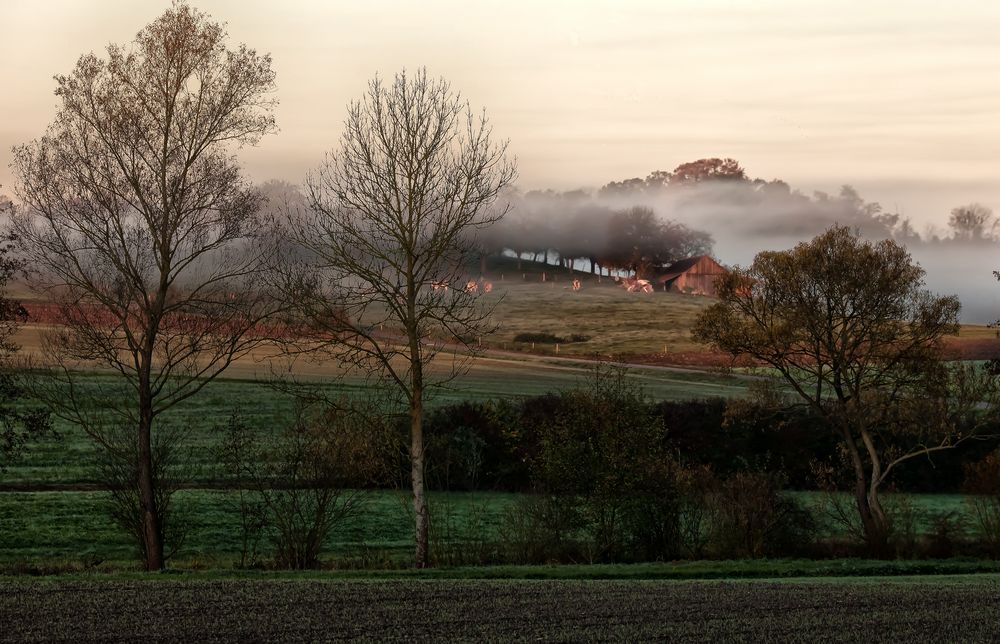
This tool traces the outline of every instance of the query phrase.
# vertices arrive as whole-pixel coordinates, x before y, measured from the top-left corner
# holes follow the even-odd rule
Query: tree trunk
[[[411,276],[408,280],[407,315],[407,332],[409,348],[410,374],[410,390],[409,404],[411,439],[410,453],[411,463],[411,484],[415,523],[415,567],[426,568],[429,564],[429,516],[424,477],[425,472],[422,424],[423,408],[423,364],[420,342],[419,326],[416,317],[416,301],[417,289]],[[409,275],[413,276],[413,266],[412,261],[409,266]]]
[[[154,488],[151,442],[152,405],[147,395],[140,402],[140,421],[138,431],[138,482],[145,554],[145,566],[147,571],[158,571],[164,568],[163,546],[161,524]]]
[[[411,480],[415,521],[415,564],[417,568],[426,568],[429,564],[429,516],[424,484],[424,451],[422,429],[422,391],[415,386],[410,406],[411,445]]]
[[[486,254],[481,252],[480,257],[480,278],[484,277],[486,272]]]
[[[889,529],[888,520],[879,502],[876,488],[870,488],[868,484],[869,476],[854,438],[849,428],[841,428],[842,435],[845,441],[855,475],[854,495],[862,525],[866,545],[870,555],[879,558],[885,558],[889,556]]]
[[[168,288],[166,277],[169,271],[161,270],[159,287],[153,305],[144,343],[141,350],[138,377],[139,416],[138,439],[138,479],[140,507],[142,517],[146,571],[158,571],[164,568],[164,552],[162,520],[155,493],[154,468],[151,445],[151,437],[154,415],[153,407],[152,380],[151,376],[155,342]]]
[[[517,268],[518,272],[522,272],[522,259],[521,254],[519,251],[517,254]]]
[[[882,559],[891,557],[891,552],[889,541],[889,527],[887,518],[876,495],[871,497],[863,491],[856,490],[856,500],[863,527],[866,546],[871,556]]]

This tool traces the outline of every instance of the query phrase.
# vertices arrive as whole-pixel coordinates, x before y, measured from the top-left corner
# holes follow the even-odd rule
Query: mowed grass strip
[[[108,517],[105,493],[93,491],[55,491],[47,492],[0,492],[0,570],[20,567],[44,569],[128,569],[136,565],[135,547]],[[395,568],[409,564],[413,548],[413,525],[408,494],[378,490],[367,493],[366,511],[355,520],[338,527],[327,540],[323,559],[329,567]],[[238,561],[242,544],[237,492],[221,490],[179,490],[172,506],[188,529],[170,565],[178,569],[230,568]],[[430,495],[432,518],[432,541],[436,547],[460,551],[484,545],[502,544],[504,515],[522,496],[517,494],[489,492],[453,493],[435,492]],[[912,507],[916,532],[923,535],[933,533],[935,517],[947,512],[963,518],[966,529],[972,526],[962,495],[904,495]],[[824,520],[825,494],[799,492],[794,494],[814,515],[821,524],[820,538],[847,540],[844,528]],[[759,570],[755,561],[744,571],[728,570],[727,574],[759,576],[809,573],[800,563],[781,570]],[[854,574],[854,568],[830,563],[831,568],[812,574]],[[261,544],[260,555],[262,563],[271,559],[271,547],[266,539]],[[910,570],[924,573],[938,570],[933,567]],[[858,574],[873,574],[876,569]]]
[[[0,564],[95,566],[130,567],[136,562],[135,545],[109,519],[106,494],[95,491],[56,491],[52,492],[0,492]],[[367,493],[365,510],[358,518],[335,529],[326,543],[326,558],[359,565],[399,565],[411,560],[413,547],[413,522],[408,494],[393,491],[377,490]],[[231,567],[238,559],[242,545],[238,492],[217,490],[180,490],[172,501],[177,520],[186,526],[184,537],[171,564],[180,567]],[[514,493],[431,493],[434,541],[465,542],[475,540],[496,540],[503,513],[518,498]],[[261,556],[266,561],[272,553],[266,536],[261,545]],[[167,543],[168,550],[179,544]]]
[[[295,399],[263,381],[221,379],[207,385],[198,395],[184,401],[159,419],[183,432],[179,461],[187,470],[186,480],[195,485],[213,484],[228,476],[218,465],[216,450],[222,439],[222,431],[231,414],[237,409],[249,424],[261,431],[264,437],[276,435],[294,421]],[[484,401],[488,399],[515,399],[586,386],[592,367],[585,363],[548,358],[515,356],[508,358],[491,358],[477,361],[467,374],[456,380],[429,401],[430,408],[465,401]],[[33,442],[24,457],[10,465],[0,476],[0,489],[41,489],[72,486],[82,487],[95,485],[95,443],[77,426],[56,418],[55,429],[58,437]],[[634,368],[628,377],[653,400],[740,396],[745,394],[746,379],[719,373],[651,368]],[[345,396],[379,397],[359,376],[333,380],[314,375],[303,382],[322,388],[330,398]],[[116,392],[120,382],[111,374],[85,374],[79,387],[92,390],[95,409],[108,406],[107,392]]]
[[[422,580],[370,581],[102,581],[19,581],[0,585],[0,640],[206,641],[291,640],[325,641],[347,639],[378,641],[562,641],[679,639],[761,641],[949,640],[956,641],[994,639],[1000,616],[1000,578],[996,574],[969,578],[933,577],[914,580],[881,579],[877,584],[847,580],[782,582],[544,581],[444,581]]]

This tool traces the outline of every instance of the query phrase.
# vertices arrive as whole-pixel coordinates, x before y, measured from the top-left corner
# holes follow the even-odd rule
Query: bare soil
[[[708,582],[604,581],[461,581],[425,580],[371,581],[239,580],[217,581],[98,581],[76,580],[0,582],[0,641],[160,641],[164,642],[277,641],[642,641],[657,639],[692,641],[937,641],[986,641],[995,639],[1000,618],[1000,582],[996,576],[905,579]]]

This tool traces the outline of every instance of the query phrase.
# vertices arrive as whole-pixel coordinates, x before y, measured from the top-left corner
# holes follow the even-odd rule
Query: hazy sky
[[[853,183],[866,198],[900,210],[918,223],[943,225],[952,206],[978,200],[1000,212],[1000,3],[980,2],[633,1],[365,2],[242,0],[198,0],[191,3],[227,24],[231,39],[271,53],[278,78],[280,132],[240,155],[254,180],[278,178],[296,182],[337,142],[347,102],[361,95],[370,76],[426,65],[431,74],[447,77],[476,106],[486,106],[497,134],[510,139],[524,188],[596,186],[706,156],[733,156],[754,176],[784,179],[805,192]],[[0,78],[3,88],[0,115],[0,191],[11,193],[10,146],[39,136],[55,113],[53,74],[68,72],[82,52],[102,52],[108,42],[126,43],[169,3],[128,0],[0,0]]]

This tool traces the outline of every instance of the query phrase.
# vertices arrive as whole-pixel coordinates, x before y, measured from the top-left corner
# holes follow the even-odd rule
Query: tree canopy
[[[879,491],[896,467],[908,460],[954,446],[960,417],[974,412],[975,405],[992,391],[992,382],[981,374],[961,367],[951,368],[944,362],[944,337],[958,331],[959,302],[954,296],[936,296],[923,289],[923,270],[913,262],[905,248],[893,241],[868,242],[846,227],[836,227],[788,251],[759,253],[748,268],[736,268],[716,282],[720,300],[698,317],[694,337],[730,354],[744,357],[774,370],[802,403],[808,404],[840,436],[854,476],[854,491],[866,539],[874,551],[884,549],[890,525],[879,499]]]

